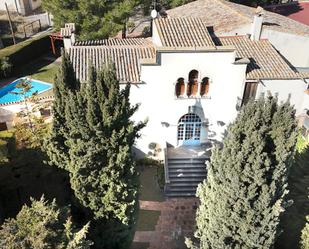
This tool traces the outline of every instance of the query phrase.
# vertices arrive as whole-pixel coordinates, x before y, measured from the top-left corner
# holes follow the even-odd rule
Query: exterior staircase
[[[195,153],[197,148],[202,151],[205,148],[201,147],[194,147],[193,151],[191,146],[188,151],[183,152],[184,148],[181,147],[182,153],[179,153],[179,148],[167,148],[167,155],[165,165],[166,184],[165,185],[165,193],[167,197],[191,197],[195,196],[198,184],[202,182],[206,177],[206,161],[209,160],[210,153],[204,153],[200,156],[199,153]]]

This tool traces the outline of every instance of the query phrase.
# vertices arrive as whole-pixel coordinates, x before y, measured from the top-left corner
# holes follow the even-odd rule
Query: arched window
[[[177,81],[175,89],[175,93],[177,97],[183,96],[185,92],[185,87],[184,78],[179,78]]]
[[[190,71],[189,75],[189,79],[187,93],[188,96],[196,96],[196,95],[198,91],[198,72],[197,70],[193,70],[191,71]]]
[[[203,96],[207,95],[209,91],[209,79],[210,78],[206,77],[202,79],[200,91],[200,95]]]
[[[177,133],[178,142],[183,144],[190,145],[198,144],[200,142],[201,124],[201,120],[199,116],[193,113],[188,113],[180,118],[178,124],[178,135]]]

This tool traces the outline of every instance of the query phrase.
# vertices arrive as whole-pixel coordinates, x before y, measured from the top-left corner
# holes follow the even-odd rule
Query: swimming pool
[[[9,84],[1,88],[0,89],[0,104],[6,104],[10,103],[19,102],[23,100],[24,99],[22,95],[20,95],[12,93],[13,92],[19,92],[22,90],[15,87],[23,78],[16,80]],[[41,81],[30,79],[30,84],[31,82],[32,87],[29,92],[24,95],[29,96],[36,92],[41,93],[46,91],[52,88],[52,84],[43,82]]]

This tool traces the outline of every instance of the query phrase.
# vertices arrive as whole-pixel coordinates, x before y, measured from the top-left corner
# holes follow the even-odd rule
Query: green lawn
[[[160,188],[158,183],[157,174],[157,167],[159,166],[144,166],[140,173],[140,185],[141,183],[140,190],[140,194],[139,198],[140,200],[151,201],[164,201],[164,196],[163,192]]]
[[[155,230],[155,226],[157,225],[159,217],[161,213],[160,211],[144,210],[139,210],[138,218],[136,228],[137,231],[153,231]]]
[[[130,249],[148,249],[149,247],[149,243],[139,242],[133,242]]]
[[[59,67],[55,62],[50,61],[43,58],[36,60],[28,64],[27,64],[18,70],[17,77],[20,77],[29,76],[34,79],[39,80],[50,83],[54,83],[54,78],[56,74]]]

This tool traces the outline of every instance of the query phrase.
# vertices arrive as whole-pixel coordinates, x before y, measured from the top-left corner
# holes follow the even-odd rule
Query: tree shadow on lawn
[[[289,187],[290,192],[288,196],[288,199],[293,201],[293,204],[289,207],[287,209],[283,216],[282,216],[280,224],[282,231],[276,243],[275,248],[279,249],[283,249],[300,248],[300,240],[301,232],[305,225],[306,221],[306,216],[309,215],[309,201],[308,197],[309,181],[309,146],[300,153],[295,156],[295,160],[291,169],[289,180]]]
[[[140,182],[140,192],[139,199],[145,201],[158,201],[160,202],[165,200],[163,191],[160,187],[158,181],[158,172],[157,168],[161,166],[141,166],[139,172],[140,170],[140,178],[139,176]]]
[[[23,66],[18,68],[16,71],[17,78],[18,77],[30,76],[34,74],[43,73],[48,71],[47,67],[55,62],[56,58],[54,60],[50,60],[44,58],[44,56],[33,61],[28,63]]]
[[[14,156],[9,163],[1,164],[0,169],[0,222],[3,222],[3,219],[11,217],[15,217],[23,205],[30,203],[30,197],[37,199],[43,195],[49,200],[56,198],[57,203],[60,205],[66,205],[70,203],[70,199],[71,193],[68,174],[64,171],[55,167],[43,164],[45,157],[41,151],[33,149],[20,149],[22,150],[17,150]]]

